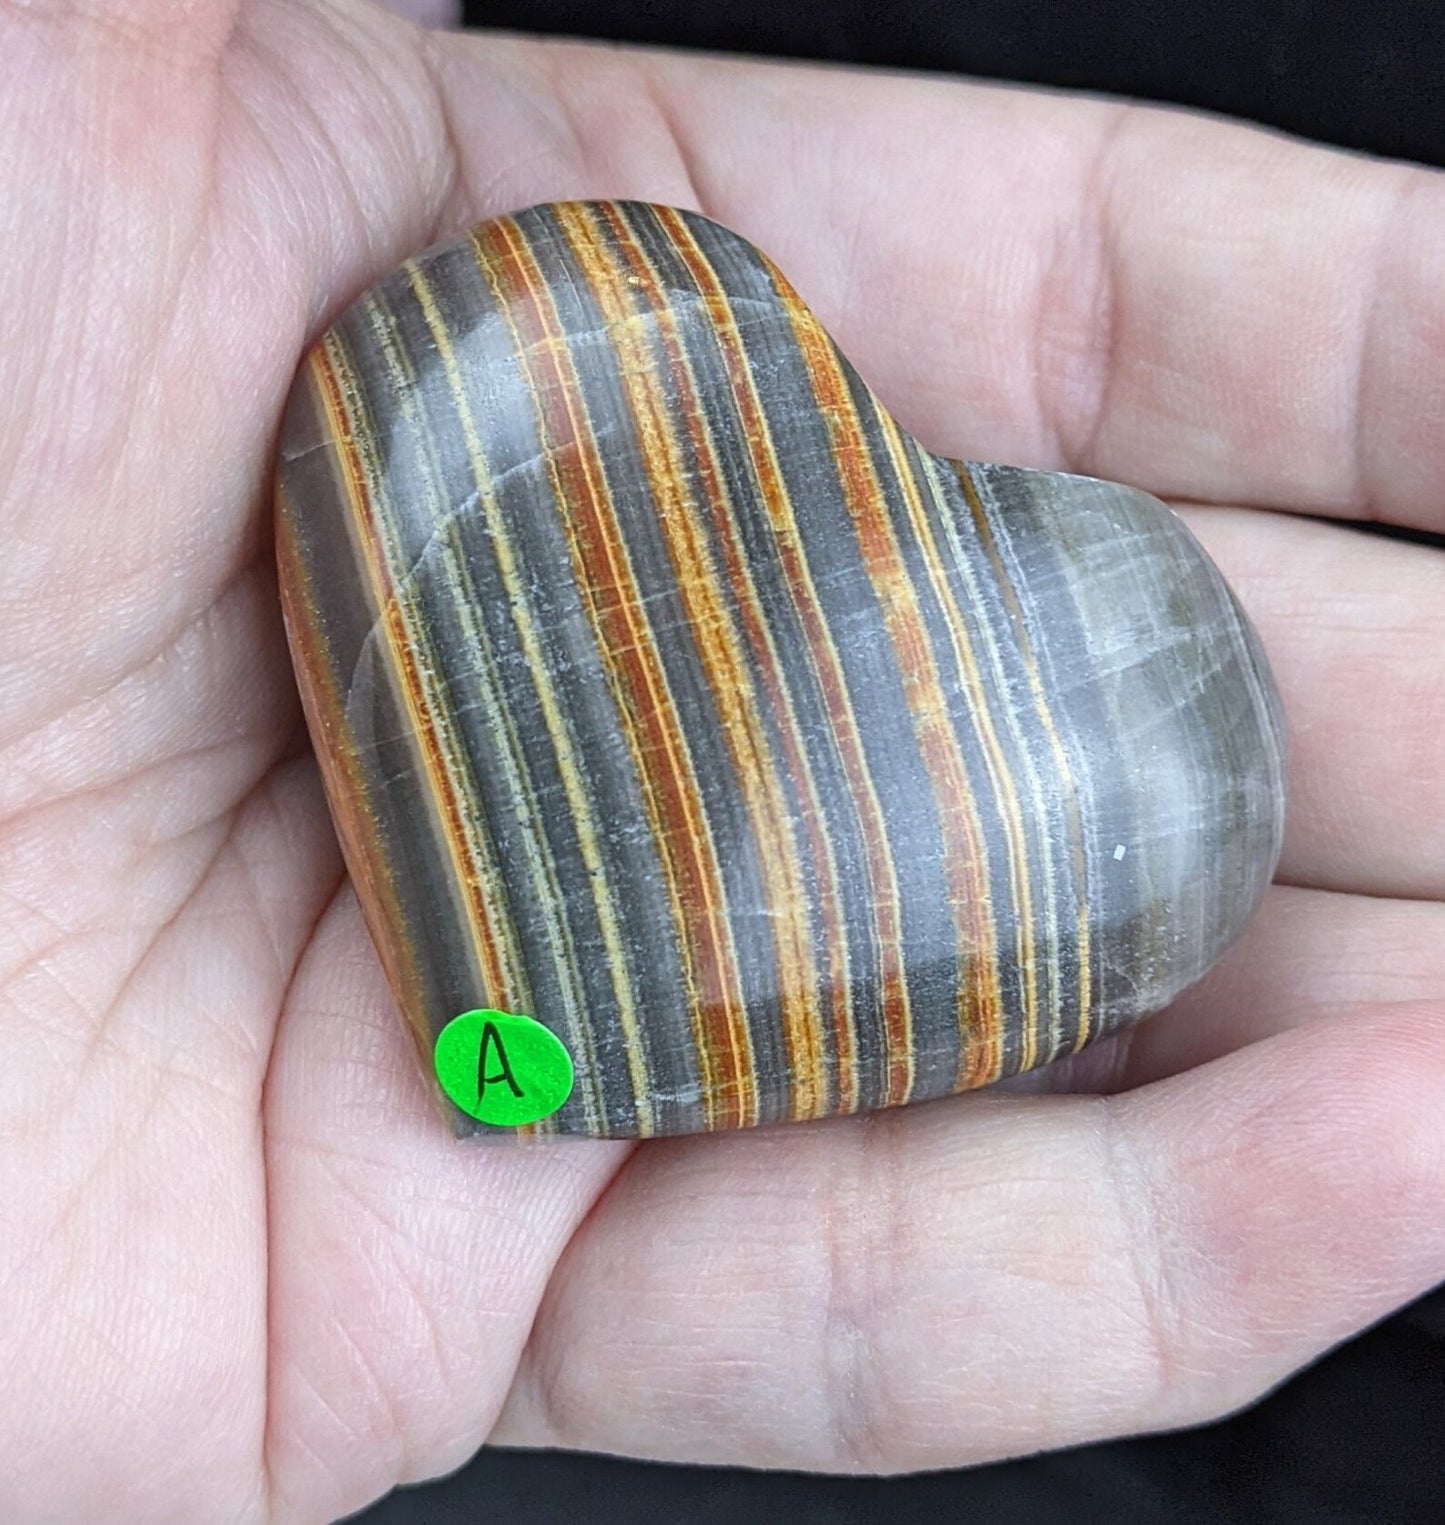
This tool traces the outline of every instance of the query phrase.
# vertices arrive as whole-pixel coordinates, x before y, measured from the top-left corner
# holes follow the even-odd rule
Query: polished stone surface
[[[1283,736],[1277,697],[1257,640],[1221,576],[1170,510],[1127,486],[932,457],[896,426],[774,268],[746,241],[699,216],[637,203],[534,207],[406,264],[348,310],[304,362],[284,423],[278,478],[278,547],[288,631],[333,813],[382,963],[426,1063],[446,1022],[474,1007],[530,1015],[561,1038],[576,1068],[570,1099],[530,1131],[649,1137],[815,1117],[934,1098],[1042,1064],[1162,1007],[1206,971],[1251,916],[1278,858],[1283,818]],[[486,1129],[444,1103],[458,1132]]]

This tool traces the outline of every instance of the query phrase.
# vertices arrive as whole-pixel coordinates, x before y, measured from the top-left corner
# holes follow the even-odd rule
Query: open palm
[[[1220,1414],[1445,1274],[1445,557],[1432,547],[1368,537],[1299,513],[1445,528],[1445,186],[1425,173],[1331,155],[1181,115],[943,83],[424,34],[360,4],[0,0],[0,356],[0,1295],[0,1517],[23,1519],[324,1520],[460,1462],[486,1438],[758,1465],[893,1470],[963,1462]],[[1024,1085],[869,1119],[642,1146],[458,1147],[435,1120],[343,875],[299,719],[271,573],[266,479],[282,400],[308,335],[394,261],[470,221],[539,199],[630,196],[699,207],[768,249],[896,414],[935,451],[1114,476],[1180,501],[1263,630],[1292,720],[1292,815],[1280,882],[1227,964],[1167,1015]]]

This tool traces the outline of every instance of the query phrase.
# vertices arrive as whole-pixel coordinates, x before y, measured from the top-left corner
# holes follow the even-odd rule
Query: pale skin
[[[0,1518],[324,1522],[494,1443],[584,1447],[660,1458],[855,1472],[951,1466],[1221,1415],[1445,1275],[1445,554],[1302,516],[1445,529],[1445,183],[1428,172],[1342,156],[1193,116],[971,85],[424,33],[361,4],[0,1],[0,758]],[[271,571],[267,483],[281,403],[306,339],[369,281],[440,234],[541,198],[635,196],[702,208],[768,249],[900,419],[934,450],[1124,479],[1179,502],[1260,625],[1291,718],[1293,803],[1278,885],[1225,965],[1169,1013],[1030,1085],[863,1119],[664,1144],[459,1147],[438,1123],[345,879],[299,715]]]

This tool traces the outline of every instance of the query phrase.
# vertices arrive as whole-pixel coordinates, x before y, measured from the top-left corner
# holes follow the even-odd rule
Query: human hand
[[[0,403],[0,1270],[6,1379],[0,1391],[0,1518],[324,1521],[462,1461],[486,1438],[760,1466],[885,1470],[943,1466],[1209,1418],[1239,1404],[1445,1274],[1445,557],[1302,515],[1445,529],[1445,189],[1435,175],[1322,152],[1180,114],[952,83],[420,33],[370,7],[290,0],[0,4],[0,344],[12,383]],[[1179,500],[1263,631],[1292,722],[1292,814],[1279,884],[1227,963],[1166,1015],[1021,1085],[871,1118],[641,1146],[459,1147],[437,1123],[342,872],[298,714],[271,574],[267,481],[281,403],[307,337],[372,279],[440,234],[536,199],[624,195],[700,207],[770,252],[897,416],[934,451],[1100,474]]]

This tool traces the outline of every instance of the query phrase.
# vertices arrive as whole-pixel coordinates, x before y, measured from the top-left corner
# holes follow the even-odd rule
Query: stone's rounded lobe
[[[283,597],[302,693],[350,869],[396,997],[424,1055],[457,1011],[527,1011],[558,1035],[577,1068],[571,1096],[538,1130],[616,1136],[674,1134],[855,1111],[944,1095],[1044,1063],[1163,1006],[1207,969],[1251,915],[1274,868],[1283,826],[1283,739],[1277,698],[1258,642],[1219,574],[1178,519],[1147,495],[1101,481],[936,459],[899,430],[767,259],[741,238],[694,214],[632,203],[548,205],[493,222],[400,268],[347,311],[307,358],[286,411],[278,476],[278,541]]]

